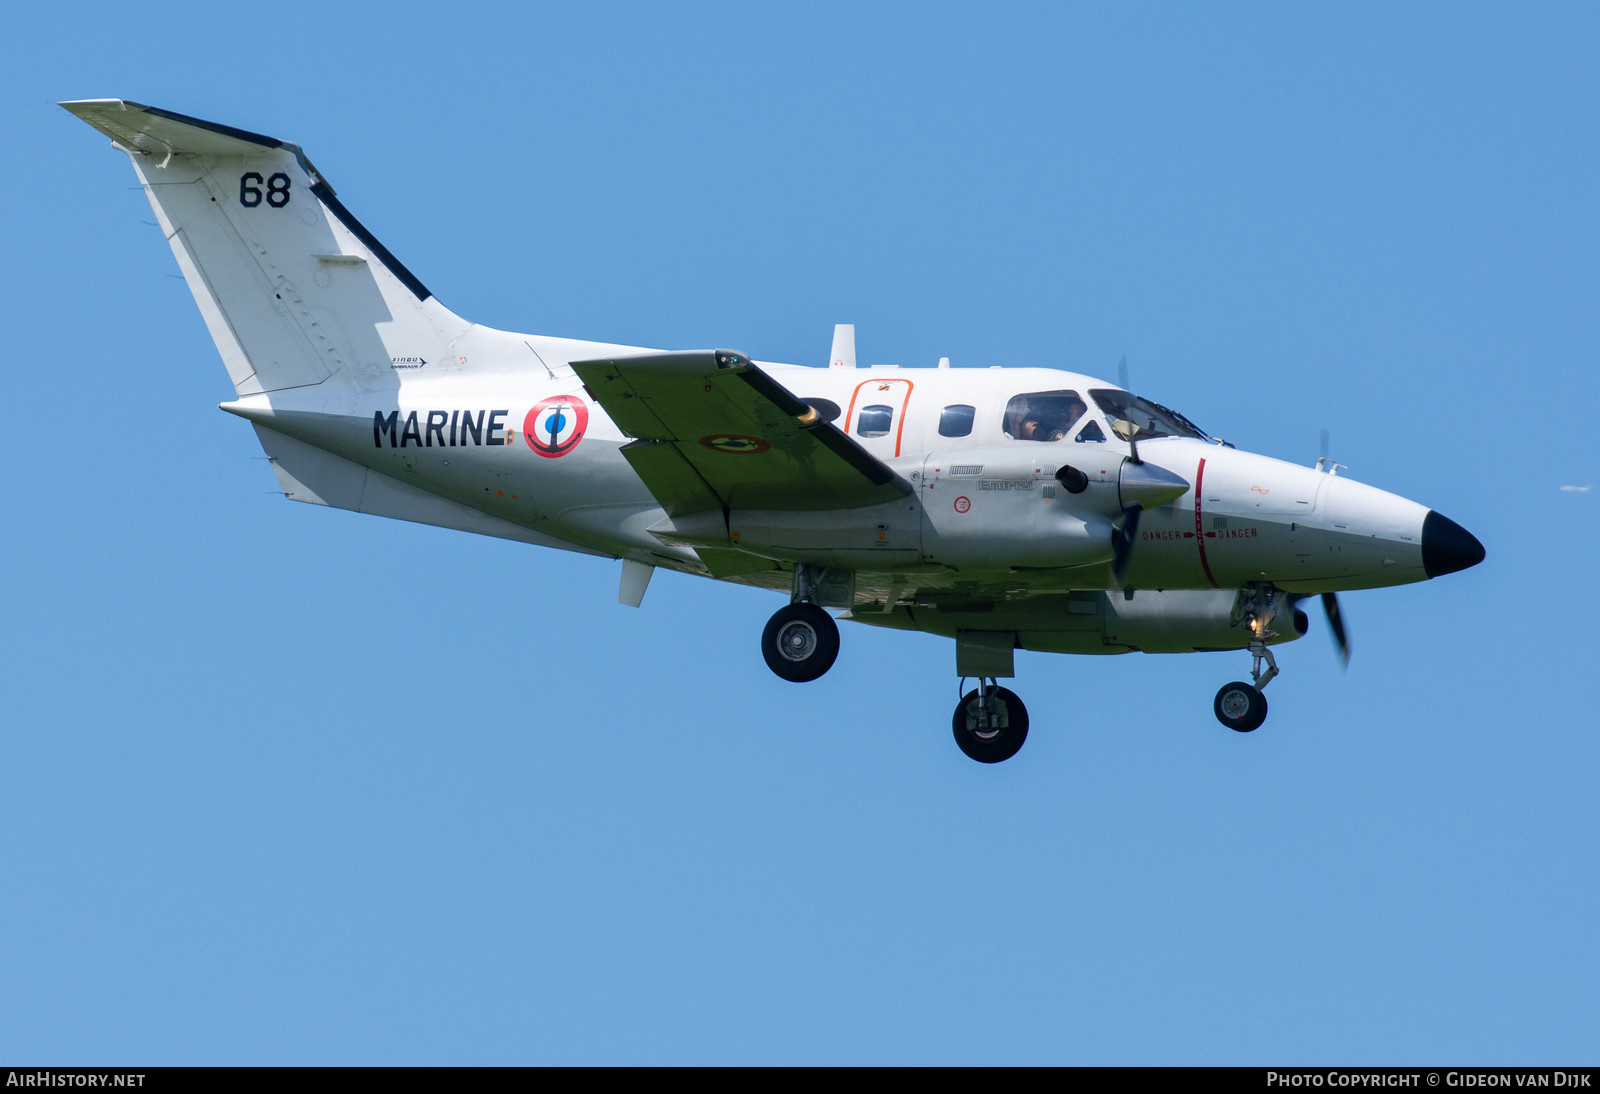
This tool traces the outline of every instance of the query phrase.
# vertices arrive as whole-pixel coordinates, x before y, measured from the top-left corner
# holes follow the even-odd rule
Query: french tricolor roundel
[[[587,428],[589,413],[586,403],[580,397],[573,395],[560,395],[547,398],[530,410],[524,419],[523,436],[530,448],[541,457],[558,458],[573,450],[581,440]]]

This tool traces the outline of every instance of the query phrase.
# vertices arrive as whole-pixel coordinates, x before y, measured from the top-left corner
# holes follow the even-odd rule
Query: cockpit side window
[[[1125,391],[1106,389],[1093,389],[1090,394],[1104,413],[1113,433],[1123,440],[1139,440],[1170,436],[1206,439],[1205,435],[1182,415]]]
[[[937,432],[941,437],[964,437],[971,434],[975,417],[975,407],[970,405],[958,404],[944,407]]]
[[[1074,439],[1079,443],[1092,442],[1104,442],[1106,437],[1098,422],[1091,418],[1078,433]]]
[[[858,415],[856,431],[857,435],[865,438],[885,436],[890,432],[894,409],[886,405],[871,405],[862,407]]]
[[[1003,427],[1005,434],[1014,439],[1046,442],[1063,440],[1067,437],[1072,426],[1085,412],[1086,405],[1074,390],[1055,390],[1021,394],[1014,397],[1007,403]]]

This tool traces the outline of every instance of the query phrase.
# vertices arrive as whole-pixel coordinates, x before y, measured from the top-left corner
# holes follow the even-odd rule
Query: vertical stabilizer
[[[395,386],[396,371],[446,357],[469,325],[434,300],[428,289],[349,213],[297,145],[120,99],[61,103],[64,108],[107,135],[129,155],[239,396],[333,382],[358,386]]]

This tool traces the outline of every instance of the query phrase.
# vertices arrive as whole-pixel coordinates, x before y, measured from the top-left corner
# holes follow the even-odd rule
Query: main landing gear
[[[1012,757],[1021,748],[1027,737],[1029,722],[1026,708],[1018,696],[1008,689],[998,686],[993,678],[979,677],[977,689],[966,693],[956,707],[953,718],[953,732],[957,745],[969,758],[982,763],[999,763]]]
[[[792,682],[808,682],[823,676],[834,663],[840,648],[839,632],[835,621],[827,612],[811,603],[800,602],[783,607],[771,617],[762,634],[762,653],[769,668],[779,677]]]
[[[963,681],[977,679],[977,687],[962,696],[951,721],[956,744],[967,757],[982,763],[995,764],[1013,757],[1025,742],[1029,726],[1028,711],[1018,695],[997,684],[997,677],[1013,677],[1016,635],[1009,632],[961,632],[957,638],[957,671]],[[841,648],[837,622],[819,605],[824,602],[839,603],[840,591],[826,583],[830,572],[800,563],[795,569],[791,603],[775,613],[766,624],[760,644],[766,665],[780,678],[799,684],[818,679],[831,668]]]
[[[1277,634],[1269,628],[1281,605],[1282,595],[1270,585],[1253,585],[1248,587],[1239,604],[1242,620],[1251,632],[1251,639],[1247,647],[1252,657],[1252,683],[1237,681],[1223,685],[1214,699],[1214,713],[1221,724],[1240,733],[1253,731],[1262,725],[1268,713],[1268,705],[1262,691],[1279,672],[1267,641]],[[1266,670],[1261,669],[1264,661],[1267,666]]]
[[[762,653],[768,667],[781,678],[792,682],[803,683],[818,679],[832,667],[840,648],[839,632],[835,620],[817,604],[816,575],[806,565],[797,565],[792,603],[773,614],[764,629],[761,642]]]

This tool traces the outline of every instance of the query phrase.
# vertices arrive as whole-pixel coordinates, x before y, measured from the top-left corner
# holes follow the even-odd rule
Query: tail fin
[[[322,383],[332,378],[358,386],[394,386],[395,368],[448,357],[455,343],[471,326],[437,302],[427,288],[348,212],[297,145],[123,100],[91,100],[59,104],[109,137],[128,154],[240,396]]]

